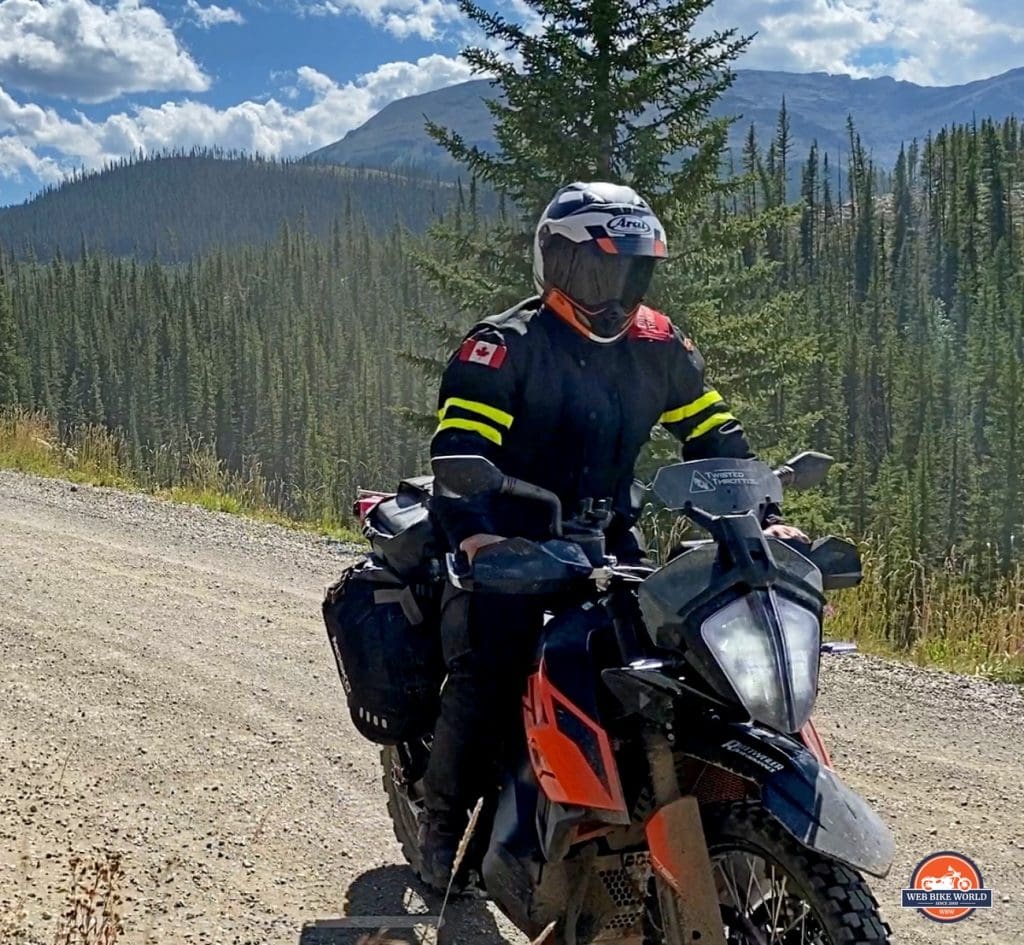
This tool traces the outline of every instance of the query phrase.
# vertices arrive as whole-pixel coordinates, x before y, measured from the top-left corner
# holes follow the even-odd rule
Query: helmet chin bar
[[[595,333],[592,319],[599,317],[603,310],[590,310],[576,302],[558,288],[549,288],[542,296],[543,302],[563,320],[590,340],[600,344],[609,344],[617,342],[625,336],[633,325],[636,314],[642,303],[640,302],[628,313],[623,312],[622,329],[613,335],[603,335]],[[618,305],[613,302],[609,305]]]

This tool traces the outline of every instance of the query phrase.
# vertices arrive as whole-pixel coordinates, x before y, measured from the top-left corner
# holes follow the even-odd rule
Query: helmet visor
[[[649,289],[657,259],[653,257],[606,253],[594,244],[575,244],[556,238],[552,253],[545,255],[545,275],[548,286],[559,289],[581,308],[595,313],[611,304],[617,303],[625,313],[630,313],[638,306]]]

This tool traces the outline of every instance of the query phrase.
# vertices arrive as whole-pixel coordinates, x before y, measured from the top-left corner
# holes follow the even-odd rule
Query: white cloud
[[[19,89],[89,103],[102,102],[130,92],[175,90],[204,91],[209,87],[209,78],[181,45],[160,13],[133,0],[120,0],[114,5],[104,5],[86,0],[0,0],[0,82]]]
[[[187,5],[195,22],[202,28],[207,29],[224,24],[243,24],[245,20],[241,13],[230,7],[221,7],[215,4],[204,7],[194,0],[187,0]]]
[[[340,84],[309,66],[296,70],[295,86],[310,101],[300,108],[271,98],[265,101],[247,101],[222,109],[194,101],[168,102],[158,107],[140,107],[94,122],[81,114],[69,119],[53,109],[30,103],[20,104],[0,87],[0,176],[35,175],[49,181],[75,166],[98,167],[108,161],[139,150],[149,152],[198,145],[259,152],[268,156],[296,156],[330,143],[361,124],[391,100],[424,92],[470,78],[469,67],[460,60],[434,54],[412,62],[389,62],[349,83]],[[42,151],[55,152],[60,158],[40,157]]]
[[[26,143],[14,137],[0,137],[0,178],[21,178],[23,171],[45,184],[57,183],[65,175],[65,169],[52,158],[37,155]]]
[[[211,145],[281,156],[296,156],[338,139],[392,100],[469,79],[465,62],[438,54],[410,62],[389,62],[349,82],[339,83],[311,67],[273,75],[274,95],[221,108],[186,99],[155,106],[127,107],[101,120],[44,107],[11,93],[14,87],[94,101],[141,89],[205,90],[209,82],[159,14],[133,0],[102,6],[90,0],[0,0],[0,174],[51,183],[74,166],[96,167],[133,151]],[[989,75],[1024,64],[1024,5],[1002,0],[719,0],[701,23],[704,28],[730,26],[760,33],[742,64],[749,67],[844,72],[862,76],[888,74],[925,83],[956,83]],[[447,0],[318,0],[321,13],[341,14],[355,11],[397,35],[432,36],[447,21],[464,28]],[[226,23],[234,9],[184,0],[193,13]],[[511,0],[518,13],[523,0]]]
[[[298,0],[298,10],[306,15],[339,16],[354,14],[361,16],[374,25],[382,28],[398,38],[414,36],[429,40],[439,38],[444,24],[460,22],[463,18],[457,4],[448,0],[316,0],[312,3]]]
[[[738,26],[742,32],[759,32],[741,65],[755,68],[846,73],[859,77],[887,75],[928,85],[961,83],[989,76],[1024,65],[1024,5],[1010,0],[719,0],[702,21],[704,27]]]

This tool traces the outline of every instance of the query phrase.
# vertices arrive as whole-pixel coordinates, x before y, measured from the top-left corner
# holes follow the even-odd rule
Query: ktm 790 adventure
[[[554,602],[523,697],[523,740],[504,758],[502,779],[486,799],[460,876],[479,886],[519,928],[539,941],[572,945],[613,942],[640,945],[863,945],[888,942],[888,929],[861,874],[885,876],[893,859],[893,838],[878,816],[836,774],[810,719],[817,695],[825,590],[853,586],[861,579],[856,547],[832,537],[799,547],[765,536],[760,525],[766,508],[781,501],[783,484],[801,488],[820,483],[831,460],[806,452],[775,472],[759,461],[715,459],[661,468],[650,487],[661,503],[709,533],[708,540],[684,543],[661,567],[622,566],[605,554],[603,531],[610,518],[607,502],[591,503],[565,523],[557,496],[509,477],[480,456],[435,459],[435,494],[466,496],[493,490],[550,505],[551,539],[537,542],[516,538],[483,548],[470,566],[462,554],[447,556],[448,579],[466,591],[542,596]],[[383,749],[384,781],[397,836],[413,868],[420,866],[416,825],[430,744],[428,737]]]

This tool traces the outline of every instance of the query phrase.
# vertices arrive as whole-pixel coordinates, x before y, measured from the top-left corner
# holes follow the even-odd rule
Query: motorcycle
[[[683,542],[661,566],[622,565],[605,553],[604,532],[611,519],[610,502],[589,502],[568,522],[556,495],[506,476],[482,456],[453,456],[434,459],[435,493],[462,497],[494,491],[549,507],[552,537],[540,542],[515,537],[479,550],[471,565],[461,553],[447,555],[448,580],[467,591],[543,596],[552,604],[523,700],[522,740],[505,751],[501,780],[486,797],[458,876],[489,898],[534,942],[562,945],[877,945],[890,936],[862,874],[885,877],[895,853],[892,834],[866,802],[839,779],[811,720],[817,693],[825,590],[856,586],[861,577],[856,547],[835,537],[800,546],[763,535],[761,523],[767,506],[781,502],[783,487],[808,488],[822,481],[832,459],[808,451],[775,472],[757,460],[713,459],[678,464],[659,469],[650,488],[662,505],[707,532],[705,540]],[[397,838],[414,870],[422,866],[416,835],[430,737],[383,749],[384,784]]]

